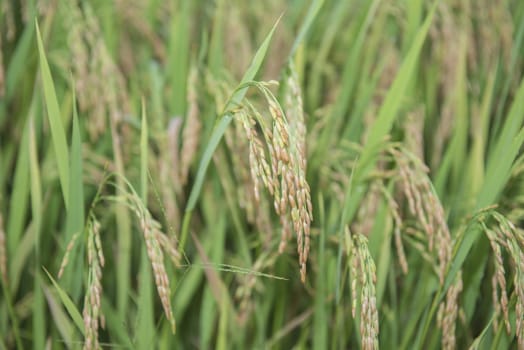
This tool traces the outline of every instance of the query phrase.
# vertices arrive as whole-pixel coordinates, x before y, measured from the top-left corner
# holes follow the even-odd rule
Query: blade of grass
[[[106,324],[107,330],[110,335],[113,342],[119,347],[130,349],[135,349],[136,345],[132,341],[125,326],[126,326],[125,322],[118,318],[118,314],[114,308],[104,295],[102,298],[102,310],[104,310],[104,315],[106,319]],[[171,329],[169,329],[169,334],[171,334]]]
[[[23,232],[23,226],[26,219],[27,210],[30,191],[29,176],[29,122],[27,122],[24,129],[17,158],[14,176],[12,194],[9,201],[9,211],[8,222],[6,230],[7,236],[7,247],[9,259],[13,259],[19,254],[15,254],[19,248],[20,238]],[[13,275],[13,263],[10,267],[9,281],[13,281],[17,275]],[[16,292],[15,288],[12,292]]]
[[[289,55],[290,58],[294,57],[295,53],[307,34],[318,13],[324,4],[324,0],[314,0],[311,4],[306,15],[299,32],[295,38],[294,42]]]
[[[230,171],[228,163],[222,161],[225,157],[225,150],[220,148],[216,151],[218,156],[214,163],[224,192],[224,196],[232,218],[234,228],[237,235],[235,242],[238,246],[238,250],[247,264],[251,264],[252,260],[247,240],[247,230],[242,221],[242,213],[238,207],[237,200],[236,184],[234,182],[234,178]]]
[[[43,205],[41,179],[38,159],[36,135],[34,129],[34,115],[31,115],[29,122],[29,148],[31,192],[31,208],[33,223],[33,228],[35,232],[34,248],[35,254],[35,276],[34,280],[32,320],[33,322],[33,345],[34,349],[40,349],[44,347],[45,341],[45,308],[44,297],[41,285],[41,279],[39,274],[41,257],[40,246],[40,240],[42,217],[42,209]]]
[[[318,274],[315,286],[315,302],[313,326],[314,331],[313,336],[313,349],[327,349],[328,345],[328,307],[326,301],[326,285],[329,285],[325,282],[329,276],[328,274]],[[319,215],[319,219],[321,231],[320,234],[318,256],[318,267],[319,271],[328,271],[326,267],[326,230],[324,200],[322,194],[319,194]]]
[[[34,56],[31,51],[35,32],[35,28],[31,26],[26,26],[24,29],[22,34],[19,39],[9,62],[6,67],[6,96],[7,100],[11,100],[16,92],[20,91],[19,89],[21,85],[27,83],[27,86],[33,86],[33,81],[27,81],[23,78],[29,77],[22,75],[28,73],[28,68],[32,65],[28,64],[31,62],[35,63]],[[29,18],[33,18],[34,14],[31,14]]]
[[[141,107],[141,123],[140,146],[140,196],[145,205],[147,206],[148,188],[148,134],[148,126],[147,122],[145,102],[144,98],[142,98]]]
[[[31,223],[26,230],[24,235],[16,248],[14,257],[10,261],[9,272],[10,270],[10,278],[9,280],[10,284],[11,292],[18,290],[21,281],[24,276],[24,268],[26,265],[32,252],[34,252],[34,245],[36,232],[33,230],[34,223]]]
[[[354,4],[350,1],[342,1],[335,4],[330,14],[329,21],[330,25],[325,30],[323,34],[323,39],[318,48],[318,52],[315,57],[315,60],[308,75],[312,81],[308,84],[307,99],[312,106],[317,106],[319,105],[321,86],[321,79],[323,72],[328,64],[328,57],[334,43],[338,43],[340,31],[342,26],[347,24],[343,21],[346,19],[351,7]],[[299,70],[301,77],[303,72]],[[297,63],[296,66],[300,67]],[[348,30],[345,27],[344,30]]]
[[[69,172],[70,180],[69,201],[71,210],[67,213],[65,242],[69,242],[75,233],[82,233],[85,223],[84,214],[85,210],[84,205],[83,174],[82,155],[82,142],[76,105],[76,96],[73,88],[73,122],[71,140],[71,146],[70,155],[71,153]],[[83,271],[83,261],[82,257],[83,247],[83,240],[79,240],[75,245],[70,253],[69,258],[71,262],[65,269],[63,277],[63,282],[71,292],[75,300],[79,300],[82,284],[82,274],[77,273],[77,271]],[[71,86],[75,86],[73,81]]]
[[[174,11],[175,16],[171,21],[171,30],[169,44],[168,68],[167,75],[168,79],[173,83],[171,102],[171,114],[178,115],[185,115],[186,109],[186,83],[188,70],[189,54],[189,40],[191,36],[189,34],[189,19],[191,15],[191,9],[193,5],[193,1],[183,1],[178,3],[179,8]]]
[[[47,111],[48,118],[51,130],[51,134],[59,173],[59,177],[64,201],[67,211],[69,202],[69,156],[65,132],[62,124],[62,120],[57,98],[55,88],[47,60],[37,21],[35,20],[36,31],[37,37],[41,75]]]
[[[213,24],[211,32],[212,34],[209,46],[209,50],[207,66],[212,74],[218,76],[223,68],[224,54],[223,46],[224,38],[223,31],[224,33],[224,22],[225,6],[226,2],[223,0],[217,0],[216,2],[213,20]]]
[[[9,319],[8,318],[7,325],[10,319],[10,324],[13,336],[15,340],[16,348],[20,350],[24,349],[21,339],[20,334],[19,320],[15,312],[13,300],[14,300],[9,289],[9,286],[3,278],[0,278],[0,284],[2,287],[3,295],[3,299],[5,302]]]
[[[76,307],[74,303],[68,295],[60,286],[44,266],[43,268],[44,272],[45,272],[55,288],[57,292],[61,302],[64,306],[75,324],[80,331],[81,331],[82,335],[85,335],[84,324],[83,319],[81,314]]]
[[[62,338],[61,340],[65,343],[68,348],[71,348],[74,340],[75,334],[75,328],[71,321],[63,309],[55,294],[51,292],[49,288],[43,283],[41,285],[49,307],[53,322],[56,326]]]
[[[211,225],[213,225],[212,235],[209,235],[207,239],[214,241],[212,242],[210,254],[210,259],[218,265],[222,264],[225,252],[226,224],[226,216],[222,211],[218,211],[210,205],[210,209],[205,211],[208,213],[206,220]],[[211,342],[216,326],[217,305],[220,306],[214,299],[210,288],[205,288],[202,301],[200,325],[201,329],[201,333],[200,345],[202,349],[211,348]],[[215,203],[210,201],[207,203]]]
[[[481,188],[484,181],[484,172],[485,166],[484,151],[487,146],[490,117],[490,109],[492,102],[494,91],[496,73],[496,69],[493,69],[489,74],[482,99],[476,127],[473,131],[474,135],[472,149],[472,154],[469,166],[470,166],[470,174],[476,174],[470,178],[470,192],[473,196],[477,196]]]

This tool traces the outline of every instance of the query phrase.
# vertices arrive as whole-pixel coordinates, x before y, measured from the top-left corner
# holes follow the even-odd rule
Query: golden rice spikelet
[[[73,2],[60,2],[60,10],[68,14],[63,17],[67,19],[65,23],[68,33],[67,40],[71,58],[70,68],[73,74],[75,81],[76,94],[81,112],[86,112],[89,118],[87,126],[90,137],[95,140],[106,131],[108,116],[113,123],[121,122],[125,112],[129,110],[129,99],[126,93],[124,76],[115,62],[108,49],[101,31],[99,20],[89,5],[80,6]]]
[[[387,191],[382,184],[380,188],[386,201],[388,205],[388,208],[392,216],[394,224],[394,232],[395,244],[400,265],[403,273],[408,274],[408,266],[404,248],[402,243],[401,232],[403,222],[399,212],[399,208],[398,204],[388,191]]]
[[[358,307],[360,310],[360,334],[362,338],[362,349],[371,350],[378,349],[378,345],[379,325],[375,285],[376,287],[376,268],[368,247],[367,238],[360,234],[352,234],[346,227],[345,236],[345,241],[346,253],[350,262],[352,306],[352,314],[355,318]]]
[[[85,336],[84,349],[100,349],[100,345],[98,341],[98,333],[99,325],[103,323],[103,316],[101,313],[101,303],[102,287],[101,283],[102,275],[102,268],[105,262],[101,245],[100,236],[100,223],[92,214],[88,224],[87,234],[88,233],[87,249],[88,257],[88,265],[89,277],[87,291],[84,300],[83,317],[85,332]]]
[[[399,180],[399,188],[407,202],[407,208],[410,215],[414,218],[418,230],[422,232],[427,243],[427,249],[421,248],[423,253],[428,255],[431,261],[436,254],[436,267],[441,285],[444,285],[445,275],[451,261],[453,242],[447,223],[443,207],[433,189],[428,174],[428,169],[419,158],[401,147],[394,146],[387,149],[396,163]],[[455,325],[458,312],[458,301],[459,295],[462,290],[462,281],[460,273],[446,293],[446,298],[439,306],[439,315],[438,324],[442,331],[444,349],[455,349]],[[401,244],[399,230],[395,229],[396,242],[403,270],[407,272],[407,267],[403,251],[398,249]]]
[[[73,249],[77,239],[78,238],[80,234],[78,232],[74,234],[73,235],[68,245],[60,266],[58,274],[58,278],[61,278],[69,261],[69,257]]]
[[[307,261],[310,247],[310,229],[312,217],[312,209],[309,186],[305,179],[305,161],[300,152],[300,148],[290,143],[290,137],[289,126],[282,110],[275,101],[269,100],[269,109],[273,118],[272,145],[274,152],[272,163],[273,175],[275,187],[278,187],[279,191],[275,191],[274,204],[276,211],[281,217],[281,222],[283,226],[281,241],[278,251],[282,252],[290,235],[289,220],[296,235],[301,277],[302,282],[305,282]]]
[[[173,245],[164,241],[161,235],[165,236],[160,230],[160,224],[152,218],[150,213],[143,206],[139,204],[134,209],[139,221],[146,245],[148,257],[151,263],[157,289],[167,320],[170,322],[173,333],[176,331],[176,325],[170,301],[171,292],[169,282],[164,263],[164,255],[161,247],[168,245],[171,248],[167,251],[173,261],[177,261],[180,256]]]
[[[262,92],[266,100],[271,118],[267,121],[251,103],[245,102],[235,113],[237,119],[241,122],[249,144],[249,159],[251,175],[253,181],[255,198],[259,202],[261,184],[265,187],[273,198],[273,204],[275,211],[279,216],[282,229],[279,250],[280,254],[285,250],[286,244],[294,231],[296,236],[301,278],[305,283],[306,273],[306,267],[310,246],[310,227],[313,216],[309,185],[305,178],[306,171],[305,140],[305,127],[301,107],[290,113],[291,117],[287,118],[279,103],[267,87],[271,83],[253,83]],[[261,128],[265,146],[262,142],[256,127]],[[296,95],[298,91],[290,89]],[[267,161],[266,153],[270,157]],[[298,104],[303,103],[299,99]]]
[[[502,315],[506,330],[509,334],[511,331],[511,324],[509,316],[509,301],[507,289],[506,277],[511,272],[505,267],[504,260],[504,256],[507,256],[513,268],[513,282],[516,299],[515,312],[516,318],[515,327],[519,348],[524,348],[524,331],[523,327],[524,319],[524,232],[520,229],[516,228],[506,217],[496,211],[492,210],[481,215],[480,220],[480,224],[489,241],[495,255],[493,261],[495,273],[492,278],[492,294],[495,312],[494,325],[498,328],[498,318]]]
[[[439,305],[438,318],[438,324],[442,331],[442,348],[448,350],[456,349],[456,338],[455,334],[456,328],[456,320],[459,312],[458,299],[463,287],[461,272],[459,272],[454,283],[451,285],[446,294],[446,299]]]
[[[430,253],[436,252],[438,264],[438,270],[440,283],[444,284],[445,273],[451,258],[452,248],[452,238],[447,224],[443,207],[433,189],[430,180],[427,175],[428,169],[420,160],[410,153],[402,148],[393,146],[388,149],[396,163],[399,177],[399,186],[408,204],[408,211],[416,220],[427,240],[428,249]]]

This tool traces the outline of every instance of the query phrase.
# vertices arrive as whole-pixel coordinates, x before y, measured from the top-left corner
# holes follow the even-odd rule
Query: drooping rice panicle
[[[351,273],[352,312],[354,319],[356,315],[357,305],[360,310],[360,333],[362,340],[362,349],[378,349],[379,324],[375,285],[376,287],[376,270],[374,261],[370,254],[366,237],[360,234],[352,234],[346,228],[345,237],[346,253],[350,262]]]
[[[99,341],[99,330],[103,316],[101,312],[101,308],[102,286],[101,282],[102,278],[102,269],[104,265],[104,258],[100,243],[100,224],[96,218],[92,215],[89,220],[87,228],[87,243],[88,265],[89,276],[87,289],[84,300],[83,317],[85,332],[85,336],[84,349],[88,350],[101,348]]]

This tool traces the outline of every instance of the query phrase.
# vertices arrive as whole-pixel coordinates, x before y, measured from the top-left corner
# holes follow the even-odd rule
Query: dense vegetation
[[[524,138],[524,1],[463,0],[161,1],[68,1],[4,0],[0,2],[0,349],[153,348],[228,348],[403,349],[495,349],[524,348],[524,159],[521,149]]]

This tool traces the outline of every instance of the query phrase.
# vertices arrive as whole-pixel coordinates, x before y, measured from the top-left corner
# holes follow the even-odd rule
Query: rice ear
[[[84,300],[83,316],[85,332],[85,338],[84,349],[101,349],[98,339],[99,326],[104,323],[101,308],[102,286],[101,282],[102,278],[102,268],[104,264],[103,252],[100,243],[100,224],[94,215],[91,215],[88,223],[87,230],[88,276],[89,274],[87,289]]]

